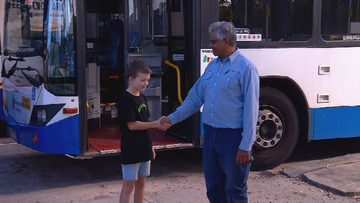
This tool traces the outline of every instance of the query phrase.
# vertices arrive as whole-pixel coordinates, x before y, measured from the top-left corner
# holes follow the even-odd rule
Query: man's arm
[[[173,125],[184,120],[193,114],[203,105],[204,101],[204,91],[202,85],[202,78],[204,77],[200,77],[198,80],[190,90],[182,105],[176,109],[176,111],[169,115],[168,116],[166,122],[169,122],[169,124]]]
[[[244,73],[243,82],[244,103],[243,120],[244,122],[243,127],[242,140],[239,147],[237,155],[236,164],[244,164],[250,161],[250,152],[256,136],[256,123],[258,118],[259,102],[259,94],[260,90],[259,83],[259,76],[258,72],[256,68],[251,66],[246,69]]]

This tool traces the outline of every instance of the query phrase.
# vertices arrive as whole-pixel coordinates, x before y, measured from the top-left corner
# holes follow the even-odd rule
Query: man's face
[[[214,55],[217,56],[222,57],[222,53],[223,55],[225,50],[226,49],[225,44],[225,39],[223,40],[221,40],[216,37],[216,33],[215,32],[211,32],[213,33],[210,33],[210,40],[209,47],[212,48],[213,52]]]
[[[144,91],[148,85],[149,84],[150,74],[143,73],[139,72],[136,78],[130,77],[129,79],[130,83],[136,90],[140,91]]]

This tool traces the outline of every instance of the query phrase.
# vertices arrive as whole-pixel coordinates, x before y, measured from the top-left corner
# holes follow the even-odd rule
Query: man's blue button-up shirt
[[[203,123],[216,128],[243,128],[242,139],[239,148],[245,151],[250,151],[255,140],[256,132],[256,124],[258,116],[259,102],[259,75],[255,65],[240,53],[239,49],[235,49],[237,50],[227,58],[222,61],[220,57],[211,61],[208,65],[204,73],[191,89],[183,103],[175,112],[168,116],[172,124],[180,122],[193,114],[203,105]]]

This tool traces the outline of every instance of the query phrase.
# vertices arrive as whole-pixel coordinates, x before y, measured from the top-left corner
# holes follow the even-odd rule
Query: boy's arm
[[[162,117],[158,119],[159,120],[148,122],[137,121],[131,122],[127,122],[127,125],[130,130],[144,130],[152,128],[160,128],[161,126],[161,120],[164,118]]]

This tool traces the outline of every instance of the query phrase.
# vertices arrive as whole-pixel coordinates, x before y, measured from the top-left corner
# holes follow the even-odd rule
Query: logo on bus
[[[22,97],[22,103],[21,104],[22,108],[27,109],[25,110],[30,110],[30,99],[26,97]]]
[[[204,63],[208,63],[212,60],[216,58],[214,57],[212,57],[205,55],[203,59],[203,60]]]
[[[14,96],[15,95],[12,95],[12,108],[19,113],[21,113],[22,112],[20,108],[18,107],[22,107],[22,103],[18,101],[17,102]]]
[[[36,94],[36,90],[33,86],[32,91],[32,100],[35,101]]]

